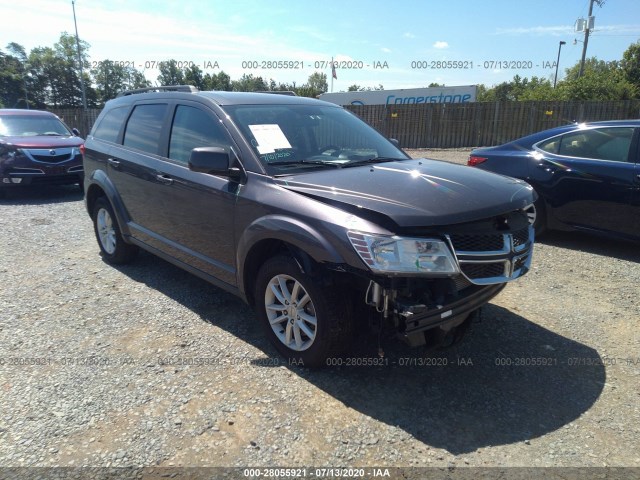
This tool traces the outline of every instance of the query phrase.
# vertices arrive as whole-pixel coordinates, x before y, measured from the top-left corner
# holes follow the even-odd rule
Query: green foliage
[[[356,84],[349,86],[347,91],[351,92],[352,91],[377,91],[384,90],[384,85],[380,84],[376,87],[362,87]]]
[[[0,51],[0,103],[6,107],[24,107],[28,104],[25,98],[25,84],[27,81],[27,77],[23,62],[17,57],[13,55],[8,55]]]
[[[630,46],[621,62],[615,61],[607,62],[593,57],[586,60],[583,75],[579,76],[580,62],[565,70],[565,77],[557,82],[557,86],[554,90],[551,80],[537,77],[527,78],[522,78],[517,75],[511,81],[502,83],[489,88],[483,85],[478,86],[477,101],[519,101],[538,100],[542,101],[561,100],[581,100],[602,101],[625,100],[640,97],[640,42]]]
[[[185,84],[185,74],[184,69],[178,67],[177,61],[173,59],[167,61],[161,62],[159,70],[161,71],[157,78],[159,85],[163,85],[167,86],[174,85],[181,85]]]
[[[107,101],[116,97],[119,92],[132,89],[148,87],[152,84],[145,78],[143,73],[132,67],[124,66],[120,63],[107,60],[98,64],[97,68],[91,70],[93,81],[96,87],[97,103],[101,106]]]
[[[247,92],[264,91],[269,90],[269,86],[261,76],[256,77],[252,74],[244,74],[239,80],[235,80],[231,82],[233,92],[234,91]]]
[[[315,97],[319,95],[328,91],[327,77],[326,73],[315,72],[308,77],[307,87],[308,85],[309,94],[304,96]]]
[[[621,62],[621,67],[626,80],[632,85],[634,86],[636,94],[636,98],[640,97],[640,41],[639,41],[627,47],[629,48],[623,53],[623,58]]]
[[[51,47],[35,47],[28,53],[21,44],[10,42],[5,51],[0,49],[0,107],[33,108],[45,108],[78,107],[82,105],[82,99],[76,37],[62,31],[58,41]],[[523,78],[517,75],[510,81],[489,87],[478,85],[477,101],[619,100],[640,98],[640,40],[628,47],[620,61],[605,62],[594,57],[586,60],[583,75],[579,77],[580,64],[569,67],[554,89],[551,79],[537,77]],[[197,64],[181,69],[175,59],[161,63],[157,82],[162,85],[191,84],[201,90],[238,91],[292,91],[301,96],[316,97],[328,90],[327,74],[320,72],[312,73],[305,84],[299,86],[294,83],[278,83],[274,80],[246,74],[234,81],[223,70],[216,74],[204,73]],[[120,91],[152,86],[142,71],[107,60],[99,63],[89,71],[89,44],[80,40],[80,52],[88,106],[101,106]],[[348,91],[362,91],[383,90],[384,86],[366,87],[355,84],[348,87]],[[441,87],[445,85],[431,83],[428,87]]]

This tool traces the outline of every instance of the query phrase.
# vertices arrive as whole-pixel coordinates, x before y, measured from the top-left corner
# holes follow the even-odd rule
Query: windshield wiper
[[[299,165],[314,165],[331,166],[339,168],[345,164],[330,162],[314,160],[299,160],[297,161],[290,161],[272,162],[268,162],[267,165],[272,166],[278,166]]]
[[[341,166],[348,167],[367,164],[384,163],[389,162],[400,161],[404,160],[400,158],[384,157],[372,157],[372,158],[354,161],[346,163]]]

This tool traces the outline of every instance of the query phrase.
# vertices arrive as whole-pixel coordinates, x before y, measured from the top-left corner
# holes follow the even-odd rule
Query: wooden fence
[[[517,138],[549,128],[573,122],[640,118],[640,100],[608,102],[492,102],[453,104],[384,105],[348,106],[347,108],[360,117],[387,137],[398,139],[402,148],[445,148],[487,146],[498,145]]]
[[[572,122],[640,118],[640,99],[608,102],[489,102],[454,104],[380,105],[350,106],[346,107],[387,137],[398,139],[402,148],[453,148],[497,145],[535,132]],[[78,128],[84,138],[99,115],[101,109],[88,109],[84,119],[82,109],[53,109],[69,126]]]

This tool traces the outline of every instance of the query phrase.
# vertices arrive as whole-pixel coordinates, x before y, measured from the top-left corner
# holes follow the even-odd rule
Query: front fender
[[[266,240],[282,241],[299,249],[307,254],[317,263],[332,263],[336,264],[345,263],[345,260],[331,243],[327,240],[326,235],[300,220],[281,215],[269,215],[258,219],[251,223],[244,231],[239,239],[236,254],[236,263],[238,267],[238,285],[244,285],[244,277],[246,269],[246,261],[252,249],[259,243]]]
[[[92,213],[93,203],[97,197],[94,193],[98,188],[102,191],[112,205],[120,229],[123,236],[127,237],[131,235],[128,225],[129,217],[125,207],[112,182],[106,173],[102,170],[94,170],[87,179],[88,185],[86,188],[85,205],[90,216]]]

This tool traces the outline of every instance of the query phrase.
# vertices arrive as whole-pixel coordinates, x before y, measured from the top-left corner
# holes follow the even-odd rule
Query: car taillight
[[[476,166],[486,161],[489,158],[472,155],[470,155],[467,164],[469,166]]]
[[[84,158],[85,152],[85,146],[83,143],[79,148],[80,152]]]

